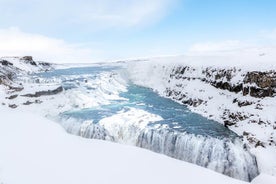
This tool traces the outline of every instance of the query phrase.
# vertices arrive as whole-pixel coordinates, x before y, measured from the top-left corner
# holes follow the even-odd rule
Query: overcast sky
[[[107,61],[132,58],[140,58],[153,56],[178,55],[187,53],[217,50],[232,50],[250,47],[276,46],[276,0],[270,0],[77,0],[0,0],[0,56],[21,55],[33,55],[38,59],[49,60],[56,62],[90,62]]]

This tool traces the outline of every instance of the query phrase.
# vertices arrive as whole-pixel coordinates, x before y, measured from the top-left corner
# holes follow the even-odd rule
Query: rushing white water
[[[161,153],[174,158],[196,164],[200,166],[205,167],[234,178],[246,181],[250,181],[259,174],[256,159],[247,149],[237,137],[233,142],[228,139],[219,139],[197,135],[174,131],[162,126],[158,128],[149,128],[148,123],[159,119],[161,117],[138,110],[136,114],[134,109],[129,110],[131,111],[124,112],[105,119],[101,120],[99,124],[95,124],[91,121],[86,121],[82,123],[70,122],[67,120],[63,125],[68,132],[77,135],[87,138],[103,139],[136,146],[151,150],[158,153]],[[135,116],[137,119],[131,119],[128,115]],[[143,121],[143,117],[148,120]]]
[[[113,137],[108,134],[108,133],[103,127],[93,123],[92,121],[78,122],[77,120],[73,119],[68,119],[66,120],[60,120],[61,124],[65,129],[68,133],[80,136],[85,138],[94,139],[108,140],[113,141]]]
[[[245,148],[243,146],[239,140],[236,140],[234,144],[228,140],[221,140],[209,137],[197,136],[191,134],[175,132],[163,129],[155,130],[157,129],[145,129],[140,135],[137,141],[137,146],[170,156],[174,158],[182,160],[199,165],[238,179],[246,181],[250,181],[258,175],[257,163],[255,157]]]

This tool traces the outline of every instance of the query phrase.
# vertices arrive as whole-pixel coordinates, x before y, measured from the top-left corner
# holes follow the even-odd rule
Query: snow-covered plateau
[[[21,57],[0,58],[0,98],[1,102],[0,145],[4,151],[0,151],[0,182],[5,183],[117,183],[167,183],[172,182],[181,183],[185,180],[191,183],[247,183],[276,183],[276,117],[275,113],[276,75],[274,62],[268,62],[266,66],[257,64],[266,58],[256,58],[251,66],[237,62],[234,58],[210,57],[177,57],[161,58],[104,64],[78,65],[56,65],[44,62],[33,61],[32,56]],[[69,133],[94,140],[85,139],[66,134],[54,122],[58,123]],[[169,156],[167,157],[131,146],[136,146]],[[129,145],[125,146],[94,139],[100,139]],[[222,60],[229,64],[221,65]]]

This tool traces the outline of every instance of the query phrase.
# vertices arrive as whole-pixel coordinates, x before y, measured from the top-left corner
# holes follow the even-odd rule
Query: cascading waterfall
[[[239,140],[235,140],[235,143],[233,143],[229,140],[220,140],[215,138],[199,136],[194,135],[185,133],[179,133],[167,130],[161,129],[157,130],[155,129],[147,128],[141,132],[139,136],[136,144],[137,146],[151,150],[155,152],[164,154],[174,158],[196,164],[200,166],[205,167],[234,178],[246,181],[250,181],[254,178],[259,174],[256,159],[242,144]]]
[[[127,86],[127,82],[119,74],[100,67],[96,68],[91,67],[84,70],[80,68],[76,69],[74,76],[69,74],[74,73],[69,69],[65,70],[61,70],[56,73],[46,73],[39,82],[56,81],[61,80],[65,90],[65,99],[71,99],[66,103],[62,102],[62,105],[66,104],[65,111],[60,110],[60,116],[56,118],[66,130],[69,133],[87,138],[107,140],[137,146],[181,160],[196,164],[200,166],[208,168],[231,177],[246,181],[250,181],[258,175],[258,166],[255,158],[242,143],[239,139],[233,140],[228,129],[219,124],[206,120],[186,111],[184,107],[171,101],[170,102],[151,91],[137,86]],[[63,78],[57,76],[60,73],[64,74]],[[89,77],[83,76],[89,72]],[[221,138],[215,138],[216,135]],[[224,139],[220,137],[229,137]],[[125,95],[121,95],[124,91]],[[215,135],[212,137],[208,135]]]
[[[215,171],[234,178],[246,181],[250,181],[256,177],[259,173],[255,156],[250,153],[245,145],[237,138],[235,140],[221,139],[190,134],[167,129],[161,126],[161,128],[154,128],[147,126],[141,126],[136,122],[128,123],[104,121],[94,125],[92,121],[86,121],[82,123],[71,120],[67,120],[66,123],[62,123],[67,132],[87,138],[100,139],[129,144],[143,148],[175,158],[181,160],[196,164],[197,165],[208,168]],[[106,119],[112,119],[111,117]]]
[[[113,137],[108,134],[108,133],[102,126],[95,124],[94,125],[92,121],[86,121],[82,123],[81,123],[76,120],[72,119],[68,120],[60,120],[61,124],[68,133],[86,138],[93,139],[97,139],[114,141]]]

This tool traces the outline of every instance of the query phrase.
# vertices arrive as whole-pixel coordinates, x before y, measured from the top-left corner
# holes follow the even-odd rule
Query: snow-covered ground
[[[94,183],[108,184],[113,183],[117,184],[130,183],[156,183],[160,184],[177,183],[189,183],[200,184],[204,183],[221,184],[243,184],[247,183],[217,173],[207,169],[145,150],[130,146],[122,145],[104,141],[87,139],[67,134],[59,125],[44,118],[27,113],[22,113],[15,110],[11,111],[0,108],[1,119],[0,126],[0,182],[4,184],[18,184],[26,183],[30,184],[57,183],[77,184]],[[260,175],[251,183],[258,184],[274,184],[275,178],[265,175]]]

